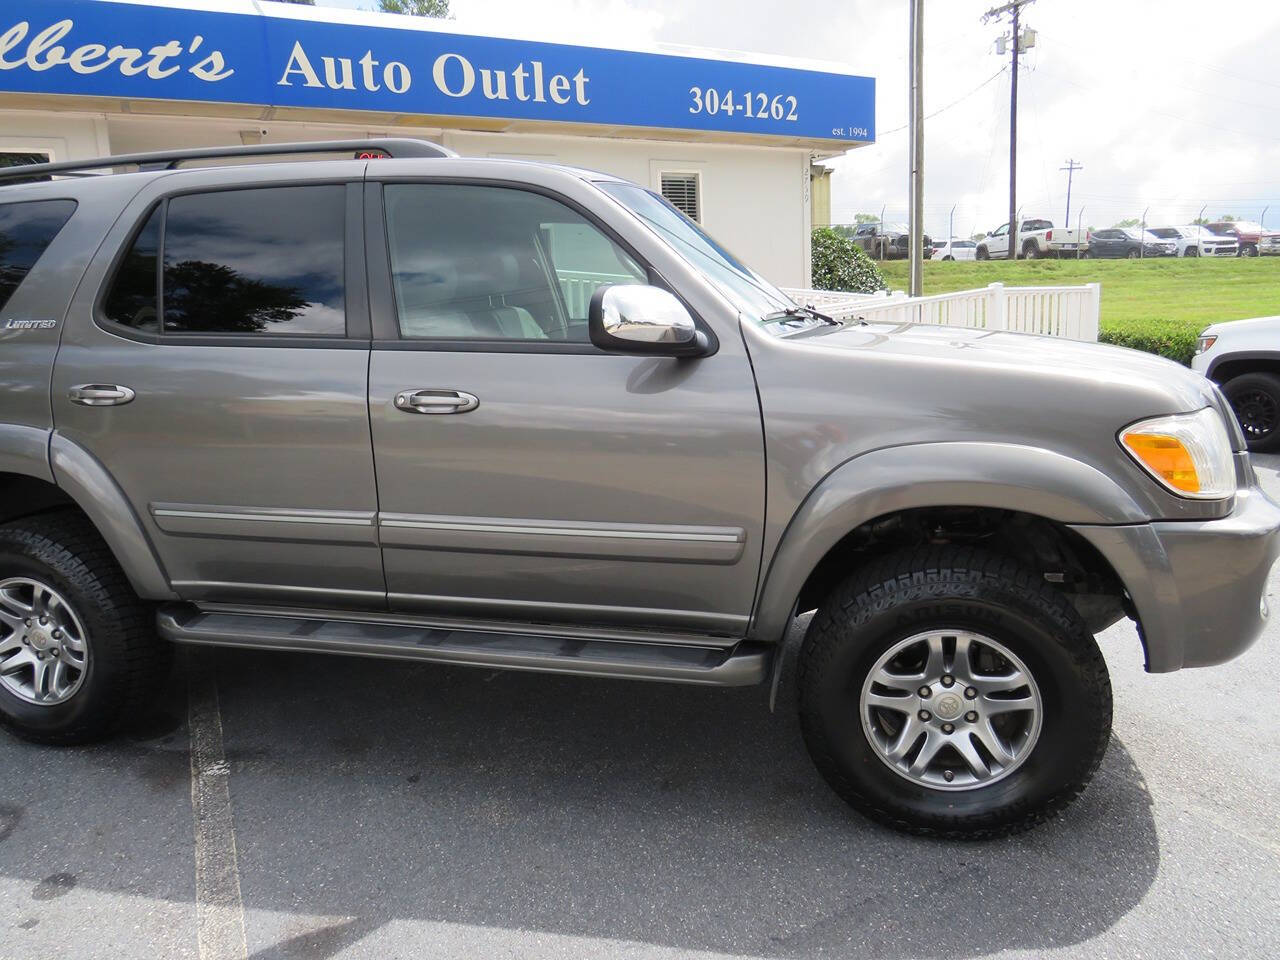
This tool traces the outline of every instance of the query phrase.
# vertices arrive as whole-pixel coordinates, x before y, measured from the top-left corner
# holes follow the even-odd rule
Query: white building
[[[874,139],[874,82],[833,67],[721,52],[606,49],[462,32],[449,22],[250,0],[9,0],[0,7],[0,163],[65,160],[184,147],[391,135],[427,138],[467,155],[552,161],[606,171],[659,190],[768,278],[784,286],[809,286],[810,165]]]

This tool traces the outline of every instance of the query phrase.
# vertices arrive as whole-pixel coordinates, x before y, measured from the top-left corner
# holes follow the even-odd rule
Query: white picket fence
[[[1096,342],[1099,333],[1100,283],[1077,286],[1009,287],[998,282],[978,289],[914,298],[900,292],[867,295],[818,290],[786,289],[786,293],[799,304],[806,304],[838,319],[856,319],[874,323],[947,325],[981,329],[1009,331]]]

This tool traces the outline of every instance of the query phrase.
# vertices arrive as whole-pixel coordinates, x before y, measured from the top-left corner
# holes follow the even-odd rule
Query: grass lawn
[[[1139,261],[1119,260],[1060,260],[961,262],[925,262],[924,267],[924,294],[976,288],[998,281],[1010,285],[1067,285],[1101,282],[1101,325],[1103,331],[1127,329],[1152,321],[1170,321],[1181,327],[1194,328],[1193,335],[1212,322],[1280,314],[1280,256],[1248,259],[1164,258]],[[907,261],[889,261],[879,265],[891,289],[906,289],[909,280]]]

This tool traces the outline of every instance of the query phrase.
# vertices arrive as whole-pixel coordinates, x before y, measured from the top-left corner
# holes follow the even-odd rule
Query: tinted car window
[[[344,293],[344,186],[337,185],[234,190],[174,197],[168,203],[163,239],[163,326],[166,333],[292,334],[342,336],[345,332]]]
[[[1161,239],[1170,239],[1174,240],[1179,239],[1181,235],[1176,229],[1170,228],[1154,228],[1148,231]]]
[[[76,202],[71,200],[49,200],[6,204],[0,205],[0,310],[5,306],[19,285],[65,224],[75,210]]]
[[[1022,229],[1025,231],[1038,231],[1044,229],[1049,229],[1053,226],[1048,220],[1030,220],[1024,222]]]
[[[548,197],[517,189],[449,184],[389,184],[385,189],[388,239],[400,332],[406,338],[588,341],[587,312],[592,294],[602,284],[647,283],[646,271],[589,221],[568,207]]]
[[[158,258],[162,207],[158,205],[138,233],[118,269],[109,292],[103,303],[103,312],[108,319],[118,324],[143,331],[154,332],[159,329],[158,292]]]

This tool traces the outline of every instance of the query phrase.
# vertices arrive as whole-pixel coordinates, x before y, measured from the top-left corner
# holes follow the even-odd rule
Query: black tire
[[[1094,258],[1094,254],[1090,250],[1086,249],[1081,253],[1081,258],[1086,260]]]
[[[1223,385],[1223,391],[1234,411],[1244,434],[1250,451],[1261,453],[1275,452],[1280,446],[1280,375],[1262,372],[1240,374]]]
[[[1040,258],[1040,252],[1038,246],[1033,243],[1026,243],[1023,248],[1023,258],[1029,260],[1034,260]]]
[[[1131,249],[1127,251],[1126,256],[1127,259],[1139,259],[1141,255],[1139,250],[1135,249]]]
[[[1184,257],[1193,257],[1191,258],[1199,257],[1199,251],[1197,247],[1187,247],[1184,253]]]
[[[137,597],[104,541],[85,519],[75,512],[59,511],[32,516],[0,526],[0,581],[15,577],[37,580],[61,594],[75,611],[84,628],[88,657],[79,687],[65,701],[50,705],[28,702],[0,682],[0,722],[25,739],[48,744],[76,744],[104,738],[143,712],[160,681],[167,675],[172,661],[172,646],[156,637],[153,609]]]
[[[1105,661],[1084,622],[1066,597],[1035,573],[1002,556],[970,548],[941,546],[899,552],[877,561],[834,588],[813,619],[799,656],[797,675],[801,727],[810,753],[821,774],[843,799],[870,818],[906,832],[956,838],[989,838],[1023,831],[1055,815],[1082,793],[1102,760],[1111,733],[1112,697]],[[972,630],[995,639],[1020,658],[1038,686],[1043,707],[1039,734],[1020,764],[1000,780],[958,791],[921,786],[894,770],[871,743],[860,714],[861,690],[876,661],[900,641],[929,629]]]
[[[975,259],[981,261],[985,261],[989,260],[989,254],[988,250],[985,246],[979,245],[976,250]]]
[[[1258,250],[1257,246],[1251,243],[1241,244],[1239,251],[1239,256],[1246,258],[1258,257]]]

